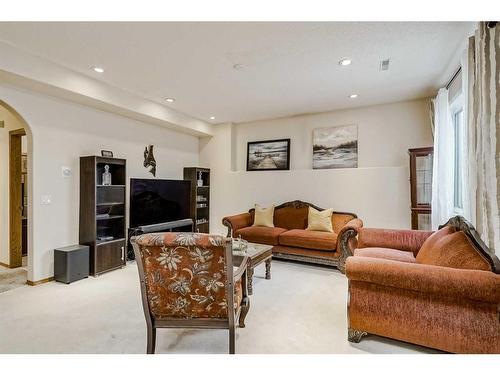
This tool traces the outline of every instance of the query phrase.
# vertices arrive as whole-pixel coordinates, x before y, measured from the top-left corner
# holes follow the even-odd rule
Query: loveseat
[[[485,245],[474,228],[460,216],[451,219],[436,232],[408,230],[391,230],[364,228],[357,228],[357,240],[354,236],[348,243],[354,255],[346,260],[346,274],[348,278],[348,341],[359,342],[362,337],[370,333],[454,353],[500,353],[500,260]]]
[[[223,224],[228,227],[228,237],[241,238],[250,242],[271,245],[274,258],[303,261],[317,264],[330,265],[337,267],[340,271],[344,273],[345,260],[350,254],[346,241],[353,237],[353,231],[362,227],[363,223],[355,214],[343,212],[332,212],[332,222],[333,232],[325,232],[306,230],[308,223],[308,208],[310,207],[320,211],[324,210],[308,202],[298,201],[287,202],[275,207],[273,220],[274,227],[253,226],[254,220],[254,209],[250,209],[249,212],[223,218]]]

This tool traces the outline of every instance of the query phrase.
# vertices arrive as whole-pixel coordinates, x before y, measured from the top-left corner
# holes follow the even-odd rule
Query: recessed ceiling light
[[[347,58],[343,58],[345,59],[341,59],[339,62],[340,65],[345,66],[350,65],[352,62],[352,60]]]
[[[244,67],[244,65],[239,63],[233,65],[233,69],[238,70],[242,70]]]
[[[210,120],[215,120],[216,117],[214,116],[210,116]]]
[[[358,97],[358,94],[353,94],[349,95],[349,98],[353,99]]]
[[[175,101],[175,99],[173,98],[166,98],[165,100],[170,103],[176,102]]]
[[[104,69],[100,67],[93,67],[93,70],[98,73],[103,73],[104,71]]]

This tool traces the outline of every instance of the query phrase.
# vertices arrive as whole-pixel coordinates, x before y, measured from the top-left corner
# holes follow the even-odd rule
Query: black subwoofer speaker
[[[73,245],[60,248],[54,250],[54,276],[55,280],[69,284],[70,283],[85,278],[89,276],[89,246],[81,245]]]

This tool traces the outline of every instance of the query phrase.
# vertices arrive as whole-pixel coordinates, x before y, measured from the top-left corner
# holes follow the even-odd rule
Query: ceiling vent
[[[389,59],[385,59],[387,60],[382,60],[380,64],[380,70],[383,71],[387,71],[389,69],[389,65],[390,61]]]

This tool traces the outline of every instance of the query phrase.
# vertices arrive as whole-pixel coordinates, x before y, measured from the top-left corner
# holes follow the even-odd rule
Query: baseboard
[[[36,281],[27,280],[27,282],[26,283],[31,286],[36,286],[45,283],[50,282],[55,280],[55,278],[54,277],[50,277],[48,278],[47,278]]]

